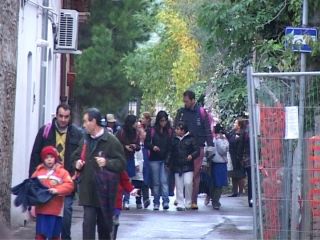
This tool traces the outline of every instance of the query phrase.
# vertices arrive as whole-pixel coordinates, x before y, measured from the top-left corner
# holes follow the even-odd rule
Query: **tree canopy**
[[[76,60],[76,71],[78,75],[75,93],[76,99],[81,107],[95,106],[100,108],[103,112],[116,112],[125,106],[130,98],[136,97],[138,91],[125,76],[121,60],[124,56],[134,50],[139,42],[144,40],[148,37],[146,29],[137,18],[138,14],[144,12],[149,3],[144,0],[130,0],[122,1],[100,0],[95,0],[90,7],[90,17],[88,27],[85,34],[86,38],[82,39],[83,53]]]

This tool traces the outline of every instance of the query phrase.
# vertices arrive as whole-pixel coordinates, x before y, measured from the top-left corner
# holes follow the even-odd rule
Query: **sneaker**
[[[241,195],[237,193],[232,193],[234,194],[227,196],[230,197],[237,197]]]
[[[148,208],[150,204],[150,200],[148,199],[149,200],[145,200],[144,203],[144,208]]]
[[[197,204],[193,203],[191,206],[191,209],[194,210],[198,210],[198,208]]]
[[[129,203],[125,202],[124,201],[123,206],[124,210],[130,210]]]
[[[216,203],[212,203],[213,209],[218,210],[220,210],[221,204],[220,202]]]
[[[182,207],[177,207],[176,210],[179,211],[185,211],[186,209]]]
[[[142,204],[136,204],[136,208],[138,209],[142,209]]]
[[[174,206],[177,206],[178,204],[177,200],[174,201]]]
[[[153,210],[156,211],[160,210],[159,209],[159,205],[154,205],[154,206]]]
[[[213,209],[217,210],[220,210],[220,206],[216,205],[215,206],[214,204]]]
[[[169,208],[169,204],[167,203],[163,203],[163,208],[164,210],[168,210]]]

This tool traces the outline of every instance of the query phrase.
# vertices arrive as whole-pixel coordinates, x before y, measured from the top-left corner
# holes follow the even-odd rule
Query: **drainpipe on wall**
[[[40,82],[40,90],[39,111],[39,127],[43,125],[45,120],[45,98],[46,94],[47,68],[47,46],[42,46],[41,51]],[[41,38],[46,41],[48,40],[48,10],[46,7],[49,7],[49,0],[43,0],[43,7],[45,7],[45,8],[42,9],[42,29]]]

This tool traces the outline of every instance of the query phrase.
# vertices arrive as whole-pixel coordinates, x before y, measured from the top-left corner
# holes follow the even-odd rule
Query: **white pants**
[[[186,208],[190,208],[191,206],[192,201],[193,181],[193,172],[184,172],[180,177],[178,173],[175,173],[176,196],[177,204],[178,202],[178,207]],[[184,197],[185,195],[185,199]]]

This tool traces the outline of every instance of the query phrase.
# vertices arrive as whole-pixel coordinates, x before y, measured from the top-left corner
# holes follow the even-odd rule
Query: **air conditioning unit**
[[[65,53],[77,51],[78,43],[78,18],[79,14],[78,11],[74,10],[65,9],[61,9],[60,11],[60,15],[58,29],[57,42],[55,46],[56,53],[57,52],[63,52]]]

